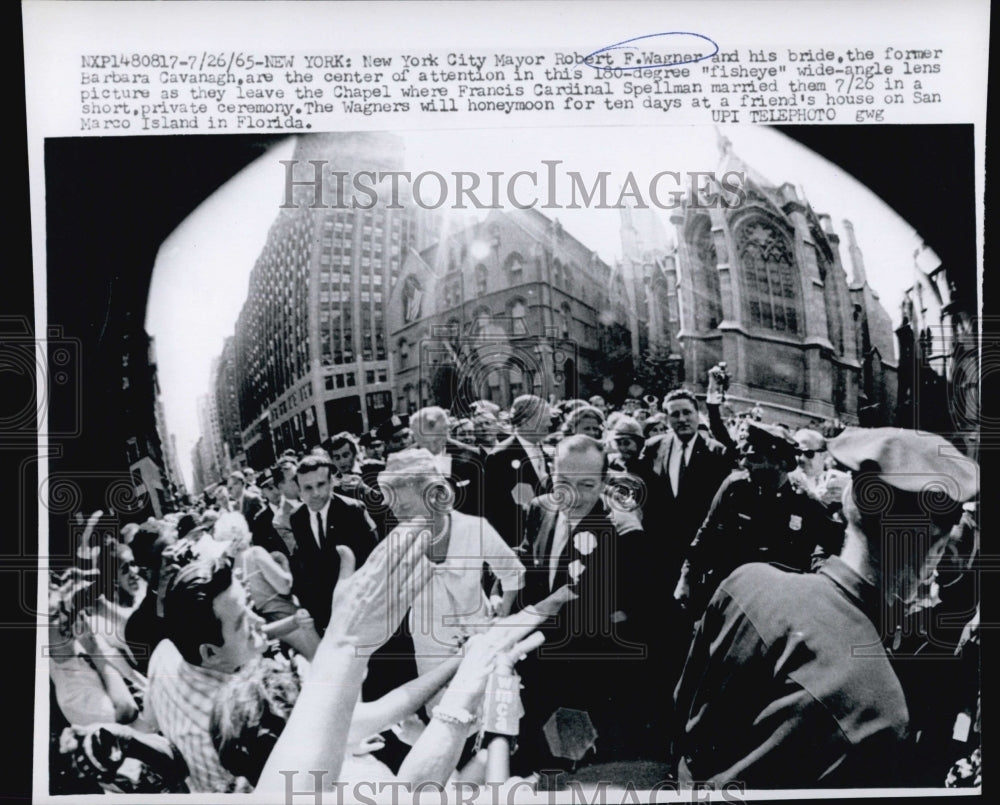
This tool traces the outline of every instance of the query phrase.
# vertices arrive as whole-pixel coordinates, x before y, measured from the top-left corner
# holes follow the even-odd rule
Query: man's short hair
[[[141,567],[149,568],[153,566],[151,555],[153,545],[161,535],[160,527],[154,523],[144,522],[139,527],[132,540],[130,545],[132,549],[134,558]]]
[[[662,408],[666,412],[669,403],[678,400],[685,400],[690,401],[696,410],[698,410],[698,401],[694,393],[689,390],[680,388],[673,390],[666,395],[663,401]]]
[[[556,447],[556,462],[568,454],[578,454],[593,451],[602,457],[602,477],[608,473],[608,455],[602,443],[584,434],[573,434],[559,441]]]
[[[228,479],[233,480],[237,480],[244,485],[246,482],[246,478],[244,474],[241,470],[234,470],[228,474]]]
[[[173,578],[166,592],[163,609],[166,636],[174,643],[183,658],[192,665],[200,665],[202,660],[200,650],[202,644],[221,646],[224,642],[221,623],[213,607],[216,598],[230,588],[233,582],[232,559],[224,556],[198,558],[182,567]]]
[[[296,475],[298,476],[313,472],[324,467],[332,474],[333,468],[329,456],[325,454],[311,454],[304,457],[296,466]]]
[[[346,431],[342,431],[330,438],[329,445],[329,451],[332,452],[341,448],[346,444],[351,446],[353,454],[356,458],[359,454],[359,446],[356,437],[352,434]]]

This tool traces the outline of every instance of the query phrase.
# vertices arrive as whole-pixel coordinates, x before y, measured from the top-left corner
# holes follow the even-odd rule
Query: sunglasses
[[[808,459],[812,459],[818,454],[826,452],[826,449],[816,450],[808,449],[810,450],[799,450],[799,454],[804,457]]]

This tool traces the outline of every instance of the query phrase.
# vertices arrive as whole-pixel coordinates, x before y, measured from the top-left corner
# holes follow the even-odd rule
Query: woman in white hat
[[[513,551],[485,519],[452,510],[454,493],[430,452],[422,448],[410,448],[390,455],[385,472],[379,474],[379,483],[388,505],[400,523],[394,531],[430,530],[431,538],[427,556],[431,566],[431,579],[415,599],[411,613],[411,627],[418,671],[422,674],[454,655],[468,637],[484,628],[492,618],[508,614],[524,581],[524,566]],[[501,584],[502,596],[488,600],[483,587],[482,572],[484,562]]]

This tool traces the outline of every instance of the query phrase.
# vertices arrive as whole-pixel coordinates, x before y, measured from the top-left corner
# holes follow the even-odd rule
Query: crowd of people
[[[458,415],[435,406],[393,417],[365,435],[343,432],[303,451],[287,450],[272,467],[234,470],[187,510],[103,534],[99,511],[83,525],[73,565],[50,578],[51,792],[285,792],[289,770],[323,776],[323,786],[384,781],[410,785],[520,781],[540,788],[607,774],[617,783],[737,784],[748,789],[978,785],[978,589],[973,578],[978,549],[978,467],[940,437],[906,430],[846,428],[837,421],[796,429],[767,419],[760,405],[736,412],[726,399],[724,366],[714,368],[703,401],[684,388],[611,407],[602,399],[552,401],[522,394],[507,411],[483,399]]]

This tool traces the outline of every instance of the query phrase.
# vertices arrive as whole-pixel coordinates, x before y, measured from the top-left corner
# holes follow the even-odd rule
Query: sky
[[[179,462],[188,487],[192,479],[191,451],[198,438],[197,399],[208,390],[211,362],[233,330],[248,289],[249,276],[284,195],[284,169],[279,160],[291,158],[295,138],[280,142],[204,201],[160,246],[151,281],[146,330],[155,338],[159,380],[167,425],[176,438]],[[404,140],[406,171],[470,171],[484,177],[487,171],[502,171],[507,177],[520,170],[547,171],[542,160],[560,160],[559,171],[579,171],[589,186],[600,171],[608,171],[610,204],[630,171],[644,192],[651,176],[661,171],[715,170],[719,161],[717,130],[709,126],[643,127],[600,126],[584,128],[445,130],[398,133]],[[770,128],[745,126],[724,129],[734,151],[751,169],[777,185],[788,181],[798,186],[816,212],[829,214],[841,239],[841,257],[850,279],[852,269],[842,219],[851,219],[864,258],[868,280],[895,324],[899,323],[899,304],[904,290],[912,284],[914,254],[922,239],[906,222],[859,182],[813,152]],[[545,214],[558,218],[566,230],[612,265],[621,254],[618,210],[549,210]],[[668,211],[657,211],[668,234],[673,232]],[[664,198],[672,188],[669,178],[662,185]],[[470,209],[455,215],[471,216]]]

